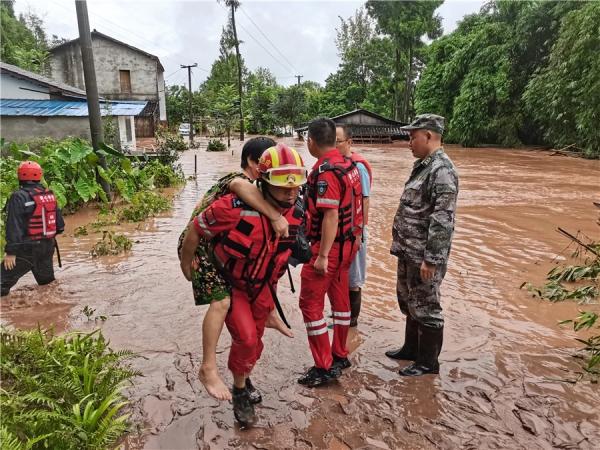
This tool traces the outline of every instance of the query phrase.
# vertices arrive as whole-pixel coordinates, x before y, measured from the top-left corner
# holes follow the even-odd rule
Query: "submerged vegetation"
[[[593,335],[586,339],[577,337],[577,341],[585,345],[579,352],[581,357],[584,361],[583,368],[585,372],[594,377],[595,379],[600,378],[600,323],[598,314],[593,312],[585,311],[580,311],[580,315],[576,318],[571,320],[565,320],[560,324],[573,324],[573,330],[577,332],[581,331],[594,329],[599,334]]]
[[[93,258],[94,257],[110,255],[117,255],[131,250],[133,243],[131,240],[124,235],[115,233],[111,231],[104,231],[102,239],[96,243],[90,252]]]
[[[50,332],[39,329],[32,331],[9,331],[4,329],[0,331],[2,358],[0,365],[1,380],[0,399],[2,403],[2,423],[0,429],[0,438],[3,450],[48,449],[79,450],[112,448],[128,429],[128,415],[123,412],[128,404],[122,393],[126,384],[139,374],[125,363],[133,354],[128,351],[113,352],[99,330],[88,333],[72,333],[62,336],[55,336]]]
[[[574,236],[559,227],[559,232],[567,237],[578,246],[572,257],[581,259],[581,264],[571,265],[559,265],[548,272],[546,284],[539,289],[528,282],[522,283],[521,288],[525,288],[535,297],[555,302],[569,300],[576,300],[582,303],[588,303],[600,297],[600,242],[583,242],[579,236]],[[600,376],[600,321],[597,313],[592,311],[580,311],[580,315],[576,319],[563,320],[560,324],[572,324],[574,332],[580,332],[590,330],[595,330],[599,333],[585,338],[579,338],[575,339],[584,346],[578,352],[578,356],[584,360],[583,368],[586,373],[592,376],[595,382]],[[572,286],[566,287],[564,284],[568,283]]]

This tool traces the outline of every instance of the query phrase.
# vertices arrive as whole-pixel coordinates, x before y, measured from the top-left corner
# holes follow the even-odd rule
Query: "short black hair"
[[[308,128],[308,137],[314,140],[318,147],[334,147],[336,142],[336,125],[334,121],[328,118],[317,118],[309,123]]]
[[[344,135],[346,139],[351,139],[352,137],[352,129],[350,125],[346,124],[336,124],[337,129],[338,128],[340,128],[344,131]]]
[[[248,158],[257,163],[265,150],[276,145],[276,142],[272,139],[267,137],[259,136],[251,139],[244,144],[241,155],[241,168],[245,170],[248,166]]]

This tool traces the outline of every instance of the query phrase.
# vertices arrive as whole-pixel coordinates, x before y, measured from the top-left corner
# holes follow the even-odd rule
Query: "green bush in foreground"
[[[72,450],[103,449],[114,445],[128,429],[127,414],[123,414],[123,408],[128,404],[121,392],[126,383],[139,374],[123,363],[133,354],[127,351],[113,352],[99,330],[89,333],[72,333],[62,336],[53,336],[49,331],[14,331],[0,330],[2,359],[0,365],[1,380],[0,399],[2,406],[2,424],[0,428],[0,439],[3,449],[57,449]]]

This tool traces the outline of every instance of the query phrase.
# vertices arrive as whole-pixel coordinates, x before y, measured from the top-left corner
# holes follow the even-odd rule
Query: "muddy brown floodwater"
[[[58,283],[38,289],[28,275],[2,304],[3,321],[22,327],[54,324],[58,330],[101,328],[115,348],[128,348],[141,355],[133,363],[144,374],[127,390],[133,404],[133,420],[140,425],[123,444],[128,449],[315,448],[343,449],[352,448],[511,448],[600,448],[600,390],[597,384],[563,382],[572,378],[579,365],[571,356],[578,345],[571,330],[558,328],[557,321],[575,317],[580,306],[573,303],[552,304],[532,298],[518,287],[524,280],[540,284],[555,259],[569,243],[554,231],[557,226],[598,239],[597,214],[591,202],[600,198],[600,162],[554,156],[538,151],[447,148],[461,175],[461,188],[456,231],[448,274],[442,288],[447,327],[440,375],[405,380],[397,375],[400,364],[385,357],[383,352],[402,343],[404,323],[395,300],[395,260],[389,253],[391,223],[413,159],[405,146],[364,146],[374,170],[368,276],[359,326],[349,336],[352,366],[334,386],[311,390],[296,384],[297,377],[312,364],[296,294],[291,294],[287,277],[282,278],[279,295],[296,336],[290,340],[269,329],[265,337],[265,350],[251,378],[264,395],[256,427],[241,431],[234,423],[231,404],[210,399],[197,379],[201,350],[200,329],[205,307],[194,307],[190,287],[179,270],[175,244],[197,199],[220,176],[238,166],[239,154],[197,152],[201,174],[176,194],[172,213],[143,223],[119,228],[136,242],[128,256],[91,259],[88,252],[99,234],[74,238],[74,228],[93,220],[97,211],[89,209],[67,217],[67,232],[59,238],[64,267],[57,271]],[[230,382],[225,366],[230,337],[225,331],[219,346],[219,366]],[[86,304],[108,320],[91,322],[80,312]],[[193,172],[193,151],[185,152],[181,163],[187,176]],[[310,165],[313,161],[303,143],[289,141],[302,151]],[[299,287],[299,270],[294,270],[294,282]]]

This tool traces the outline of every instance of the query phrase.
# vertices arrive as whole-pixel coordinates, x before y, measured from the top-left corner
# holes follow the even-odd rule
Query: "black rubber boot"
[[[354,291],[350,290],[349,294],[351,313],[350,327],[357,327],[357,320],[360,313],[361,307],[361,290],[359,289],[358,291]]]
[[[233,386],[232,397],[234,416],[243,428],[253,424],[255,421],[255,416],[254,405],[251,403],[249,394],[247,388],[239,389]]]
[[[407,314],[405,330],[405,340],[402,348],[388,351],[384,354],[390,358],[400,360],[406,360],[415,361],[417,357],[419,346],[418,347],[419,339],[419,334],[418,336],[419,327],[418,322]]]
[[[261,402],[262,402],[262,398],[261,394],[253,385],[250,379],[251,378],[246,378],[246,390],[248,391],[250,402],[253,404],[257,404]]]
[[[416,362],[398,372],[403,376],[419,376],[427,374],[439,374],[439,366],[438,357],[441,351],[443,340],[443,328],[435,328],[419,326],[419,350]]]

